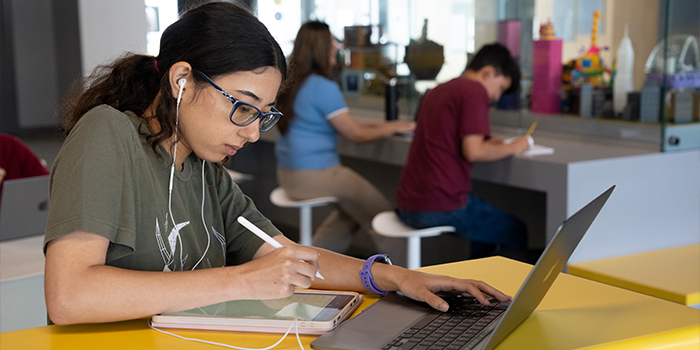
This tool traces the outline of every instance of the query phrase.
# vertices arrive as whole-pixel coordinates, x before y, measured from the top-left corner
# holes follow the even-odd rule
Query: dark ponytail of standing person
[[[284,135],[287,131],[290,123],[294,119],[293,102],[295,97],[301,85],[311,74],[316,74],[330,79],[332,67],[330,60],[331,48],[331,40],[332,36],[329,27],[326,23],[315,21],[304,23],[299,30],[294,43],[294,48],[289,60],[289,81],[286,88],[280,94],[277,101],[277,107],[285,116],[276,124]]]
[[[63,111],[63,127],[67,135],[85,113],[96,106],[105,104],[121,111],[130,111],[145,119],[144,113],[155,103],[155,112],[153,116],[158,122],[160,130],[148,137],[154,152],[158,144],[174,135],[176,108],[176,97],[172,96],[168,70],[175,63],[184,61],[213,79],[220,76],[237,72],[262,70],[270,68],[280,70],[283,84],[287,75],[287,66],[282,50],[264,25],[247,10],[233,4],[224,2],[212,2],[195,7],[183,14],[181,18],[166,29],[162,35],[158,57],[129,53],[108,65],[98,67],[87,80],[85,91],[65,104]],[[193,74],[188,86],[201,87],[207,84],[198,74]]]

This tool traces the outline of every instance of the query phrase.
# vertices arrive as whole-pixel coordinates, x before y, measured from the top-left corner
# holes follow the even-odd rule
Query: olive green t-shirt
[[[178,271],[234,265],[249,261],[264,242],[239,224],[236,220],[241,214],[273,237],[281,233],[255,207],[225,172],[221,176],[216,165],[202,160],[192,153],[185,160],[182,171],[174,174],[171,203],[172,217],[168,206],[169,180],[172,157],[159,145],[161,157],[155,153],[144,135],[150,132],[144,121],[130,112],[122,112],[105,105],[94,107],[84,115],[67,137],[55,161],[51,174],[49,219],[45,237],[45,245],[53,239],[78,231],[85,231],[105,237],[110,241],[106,257],[106,265],[136,270],[153,271]],[[202,181],[202,167],[204,167],[204,199]]]

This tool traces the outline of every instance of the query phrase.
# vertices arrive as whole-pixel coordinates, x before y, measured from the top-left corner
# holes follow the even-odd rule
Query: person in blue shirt
[[[337,151],[338,134],[354,143],[364,143],[390,137],[396,133],[411,132],[416,124],[398,121],[380,122],[364,122],[353,120],[338,84],[329,78],[332,68],[336,63],[337,42],[332,35],[327,24],[314,21],[303,24],[298,33],[289,62],[290,83],[278,98],[278,107],[285,116],[278,124],[281,134],[276,143],[277,175],[279,184],[291,196],[300,200],[324,196],[333,196],[339,198],[335,209],[315,232],[312,245],[343,253],[347,251],[356,235],[364,229],[371,234],[378,248],[400,260],[404,254],[403,240],[384,238],[371,232],[371,219],[380,212],[394,209],[388,199],[374,186],[364,178],[349,168],[342,165]]]

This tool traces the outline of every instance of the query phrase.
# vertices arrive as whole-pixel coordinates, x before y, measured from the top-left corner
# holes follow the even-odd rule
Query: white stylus
[[[245,218],[240,215],[237,219],[238,222],[257,236],[277,249],[283,247],[279,242],[275,240],[267,234]],[[316,277],[323,279],[325,278],[317,271],[316,273]]]

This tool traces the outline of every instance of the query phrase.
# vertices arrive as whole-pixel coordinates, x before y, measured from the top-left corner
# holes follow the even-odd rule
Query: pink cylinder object
[[[542,113],[555,114],[561,112],[561,101],[560,92],[562,84],[562,47],[563,43],[560,38],[555,40],[542,40],[533,42],[533,71],[532,94],[532,104],[531,111],[537,113]]]

